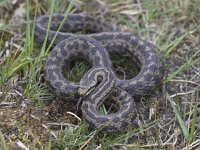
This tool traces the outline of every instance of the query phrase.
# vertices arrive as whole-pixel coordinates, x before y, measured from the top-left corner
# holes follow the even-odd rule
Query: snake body
[[[35,40],[40,43],[44,42],[46,34],[48,33],[47,41],[49,44],[56,34],[57,35],[53,44],[56,45],[52,51],[49,54],[45,64],[46,80],[51,90],[64,99],[69,99],[73,100],[78,99],[79,95],[82,93],[86,95],[86,100],[83,101],[82,109],[83,115],[91,127],[100,128],[103,126],[105,130],[109,132],[118,131],[125,128],[133,122],[136,110],[134,101],[132,96],[142,96],[150,94],[161,81],[163,74],[162,67],[162,63],[156,52],[156,46],[142,40],[133,34],[121,32],[115,32],[113,27],[98,20],[90,16],[77,14],[69,15],[58,33],[57,31],[60,24],[64,19],[64,15],[58,14],[52,16],[50,31],[47,32],[48,21],[50,17],[48,15],[40,16],[37,20],[35,28]],[[109,57],[109,53],[116,52],[120,51],[131,56],[132,59],[136,62],[140,69],[140,72],[134,78],[127,80],[122,80],[118,78],[112,70],[112,64]],[[65,64],[70,62],[73,59],[82,56],[92,64],[92,69],[87,72],[79,83],[72,82],[65,79],[62,71]],[[115,98],[122,104],[118,112],[112,114],[104,115],[98,112],[99,105],[108,97],[109,93],[112,93]],[[91,87],[99,75],[103,79],[99,85],[95,85],[93,90]],[[82,30],[92,32],[92,34],[83,35],[75,32]],[[88,81],[89,85],[85,85]]]
[[[136,117],[136,111],[137,113],[135,102],[134,100],[129,93],[124,90],[117,88],[114,87],[115,83],[116,82],[114,73],[108,68],[104,67],[94,67],[96,68],[91,68],[83,77],[80,82],[79,94],[82,95],[88,95],[87,99],[84,100],[82,106],[82,113],[84,117],[90,125],[92,127],[97,129],[101,128],[105,131],[111,133],[118,131],[121,129],[127,128],[132,125],[133,122]],[[116,100],[120,105],[121,107],[116,113],[106,114],[106,115],[99,112],[99,108],[103,102],[107,99],[111,92],[113,97],[112,98]],[[97,82],[99,78],[103,79],[97,87]]]

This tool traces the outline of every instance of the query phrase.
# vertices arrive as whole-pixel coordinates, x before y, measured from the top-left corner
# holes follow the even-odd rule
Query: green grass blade
[[[126,134],[122,134],[116,138],[110,138],[104,142],[102,146],[105,148],[109,147],[109,146],[114,144],[116,143],[120,143],[125,141],[126,143],[126,139],[127,139],[133,136],[134,135],[136,135],[142,132],[149,130],[149,129],[154,127],[156,123],[156,121],[154,121],[142,127],[130,130],[129,132],[128,130]]]
[[[198,111],[199,100],[199,96],[200,84],[198,84],[196,100],[194,109],[193,114],[193,118],[191,127],[190,134],[189,144],[191,144],[196,134],[197,119]]]
[[[18,64],[18,66],[16,66],[12,67],[12,68],[9,72],[8,77],[9,77],[14,73],[21,69],[23,67],[24,67],[32,61],[30,60],[26,60]]]
[[[47,49],[45,53],[46,55],[48,53],[54,42],[58,34],[67,18],[67,17],[72,9],[73,5],[73,0],[71,0],[69,5],[65,13],[65,15],[56,33]],[[48,33],[49,33],[50,27],[52,16],[53,11],[52,9],[50,16],[49,23],[48,24],[47,33]],[[47,42],[48,36],[49,35],[47,34],[45,39],[45,41],[43,45],[43,48],[46,48],[45,47]],[[44,49],[43,49],[43,50],[44,53]]]
[[[168,44],[167,45],[164,49],[163,47],[164,54],[165,52],[164,56],[165,58],[170,56],[169,55],[175,48],[176,50],[176,48],[183,40],[186,36],[188,34],[185,34],[181,36],[175,39],[175,40]]]
[[[189,131],[184,122],[182,118],[181,117],[180,113],[176,107],[174,101],[173,102],[169,96],[168,94],[167,97],[172,107],[174,112],[175,112],[175,115],[177,119],[181,129],[184,135],[184,137],[188,140],[190,136],[189,133]]]
[[[199,59],[198,55],[200,52],[200,51],[197,51],[187,62],[182,65],[174,72],[167,77],[166,82],[168,82],[174,78],[177,74],[184,70],[185,70],[191,66],[200,62],[200,57]],[[195,60],[196,55],[197,57]]]

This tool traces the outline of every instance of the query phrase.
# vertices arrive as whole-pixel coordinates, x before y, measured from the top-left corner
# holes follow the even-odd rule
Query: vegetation
[[[120,149],[124,150],[139,149],[200,149],[200,42],[200,3],[196,0],[173,0],[169,1],[157,0],[138,0],[134,2],[130,0],[95,0],[91,1],[87,0],[32,0],[20,1],[4,0],[0,2],[0,115],[0,149],[4,150],[15,149],[50,149],[54,150],[73,149]],[[165,78],[162,85],[158,90],[156,96],[143,98],[137,101],[138,115],[137,122],[138,126],[125,132],[119,134],[108,135],[95,130],[90,130],[82,119],[80,113],[77,112],[75,104],[58,99],[49,89],[45,82],[43,71],[43,65],[52,45],[47,45],[46,41],[41,45],[34,44],[34,26],[36,17],[43,14],[63,13],[67,14],[80,11],[93,15],[111,23],[123,31],[139,35],[141,38],[151,42],[159,48],[158,53],[163,60],[166,72]],[[121,54],[113,54],[111,57],[115,67],[115,70],[121,78],[130,78],[138,72],[130,58]],[[84,60],[80,60],[66,67],[66,78],[78,82],[90,65]],[[106,108],[102,107],[102,111],[107,112]]]

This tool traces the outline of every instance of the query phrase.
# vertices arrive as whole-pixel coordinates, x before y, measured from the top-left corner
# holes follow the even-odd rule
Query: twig
[[[191,91],[190,91],[183,93],[178,93],[168,96],[171,98],[178,96],[180,96],[194,93],[196,91],[193,90]]]

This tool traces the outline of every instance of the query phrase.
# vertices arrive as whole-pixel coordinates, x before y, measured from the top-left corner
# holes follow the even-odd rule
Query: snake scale
[[[55,46],[49,54],[44,67],[47,82],[51,90],[58,96],[68,100],[77,100],[80,96],[84,97],[82,108],[82,114],[90,126],[108,132],[115,132],[126,129],[131,126],[136,116],[136,106],[133,97],[149,95],[161,81],[163,76],[162,63],[156,52],[156,47],[148,42],[142,40],[135,35],[128,33],[115,31],[112,25],[107,24],[91,16],[80,14],[69,14],[58,32],[58,30],[60,25],[64,18],[64,14],[53,14],[49,32],[47,32],[48,22],[50,17],[49,15],[45,15],[38,17],[35,27],[35,41],[39,43],[43,43],[47,33],[47,43],[50,43],[56,34],[56,37],[53,44]],[[109,56],[112,52],[121,52],[130,56],[140,69],[139,73],[134,77],[128,80],[120,80],[112,70],[112,63]],[[88,61],[92,66],[90,70],[88,70],[79,82],[73,82],[66,79],[63,74],[63,69],[66,63],[70,63],[74,59],[80,58],[81,57]],[[110,95],[120,103],[120,107],[117,112],[105,115],[99,112],[99,107]],[[79,32],[83,31],[89,34],[83,34]]]

